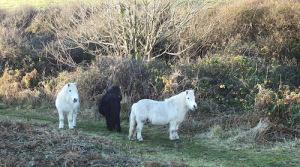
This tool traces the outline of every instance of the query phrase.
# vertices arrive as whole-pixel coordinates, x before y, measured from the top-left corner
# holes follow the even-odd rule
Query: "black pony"
[[[121,91],[119,87],[118,86],[114,86],[109,89],[99,102],[98,105],[99,112],[106,118],[107,129],[111,131],[115,129],[119,132],[121,131],[120,120],[120,111],[121,107],[120,103],[122,99]]]

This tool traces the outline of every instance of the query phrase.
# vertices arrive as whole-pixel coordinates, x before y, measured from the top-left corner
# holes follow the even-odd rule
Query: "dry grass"
[[[54,130],[46,124],[27,124],[19,122],[0,121],[0,128],[1,132],[0,137],[0,146],[1,150],[0,157],[0,164],[6,166],[20,166],[24,165],[49,166],[80,166],[84,165],[95,166],[114,166],[118,164],[122,166],[139,166],[141,162],[139,159],[130,157],[123,155],[120,151],[113,147],[112,141],[99,137],[89,137],[79,134],[75,131],[71,132],[61,132]]]
[[[189,35],[197,42],[196,48],[197,50],[196,55],[200,54],[204,55],[208,52],[215,52],[219,51],[232,52],[253,56],[264,56],[268,58],[274,57],[283,60],[287,58],[294,58],[299,61],[299,33],[300,28],[299,24],[300,20],[300,3],[296,1],[274,0],[263,1],[257,0],[240,0],[236,1],[230,1],[226,3],[221,3],[207,9],[201,10],[191,23],[193,28],[190,32],[193,34]]]
[[[87,159],[92,159],[89,162],[97,164],[103,162],[105,165],[108,159],[113,164],[123,166],[133,160],[140,162],[154,162],[153,164],[164,166],[180,165],[201,166],[238,166],[242,163],[245,166],[297,166],[299,163],[299,140],[295,140],[278,143],[267,143],[263,145],[256,144],[252,142],[233,142],[229,139],[246,129],[222,129],[221,134],[222,137],[204,135],[203,137],[196,136],[196,132],[192,135],[181,132],[181,141],[169,141],[166,128],[152,126],[151,127],[145,126],[145,135],[149,138],[142,143],[138,142],[128,142],[126,132],[120,133],[112,133],[104,129],[106,124],[102,121],[97,121],[84,117],[80,113],[78,123],[78,129],[74,132],[67,130],[57,131],[57,115],[53,115],[52,111],[48,112],[43,109],[39,109],[35,111],[27,110],[16,110],[12,108],[8,108],[0,111],[1,119],[19,120],[17,124],[10,121],[0,121],[0,129],[4,131],[1,143],[21,146],[21,150],[11,149],[8,153],[14,153],[15,163],[21,162],[28,157],[34,157],[34,162],[39,163],[48,162],[49,158],[54,164],[66,162],[82,163]],[[38,143],[33,143],[34,149],[26,149],[30,144],[29,140]],[[91,155],[97,155],[101,154],[101,159],[93,159]],[[122,125],[128,128],[128,122],[123,120]],[[77,156],[79,153],[79,158],[74,159],[72,152]],[[24,131],[19,126],[26,127]],[[9,133],[5,133],[7,128]],[[61,160],[57,157],[63,157]],[[26,163],[33,159],[29,159]]]
[[[75,3],[80,2],[78,1],[80,0],[0,0],[0,9],[4,9],[7,10],[12,11],[16,10],[25,6],[31,6],[37,8],[46,8],[50,6],[57,5],[64,5],[70,3]],[[89,3],[93,2],[94,3],[99,1],[97,0],[83,0],[85,1],[84,2]],[[81,2],[83,2],[84,1],[80,1]]]

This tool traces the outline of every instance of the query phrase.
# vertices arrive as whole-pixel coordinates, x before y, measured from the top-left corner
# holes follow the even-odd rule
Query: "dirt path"
[[[57,119],[55,113],[48,109],[27,110],[10,108],[0,109],[0,164],[10,166],[22,165],[37,166],[80,166],[84,165],[93,166],[142,166],[146,163],[146,166],[182,166],[186,164],[190,166],[297,166],[300,162],[300,143],[293,144],[277,145],[273,144],[267,146],[246,144],[242,143],[236,144],[227,143],[221,140],[213,140],[192,136],[189,134],[181,134],[181,141],[169,141],[168,136],[164,127],[145,127],[144,136],[145,141],[141,143],[128,141],[127,136],[127,120],[122,122],[123,130],[121,134],[108,132],[105,128],[103,120],[97,121],[79,115],[78,130],[57,130]]]

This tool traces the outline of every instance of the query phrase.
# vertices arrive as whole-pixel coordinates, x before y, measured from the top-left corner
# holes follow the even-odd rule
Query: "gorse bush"
[[[283,86],[277,91],[276,92],[269,89],[264,88],[263,86],[259,85],[259,91],[255,98],[255,109],[262,114],[263,114],[271,119],[270,120],[277,124],[283,124],[292,127],[297,127],[300,121],[300,116],[299,112],[300,106],[300,93],[299,88],[295,88],[292,92],[288,86]]]
[[[46,98],[42,96],[44,95],[36,88],[37,89],[30,89],[37,86],[36,78],[37,76],[37,71],[35,70],[29,73],[25,73],[20,71],[21,70],[10,70],[6,69],[0,79],[0,99],[5,102],[9,104],[22,104],[27,103],[30,105],[35,105],[42,101],[46,100]]]

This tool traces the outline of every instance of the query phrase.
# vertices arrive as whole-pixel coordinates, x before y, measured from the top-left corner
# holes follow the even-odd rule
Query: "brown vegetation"
[[[72,4],[68,6],[51,6],[45,9],[24,8],[13,12],[0,11],[0,85],[0,97],[2,101],[11,104],[29,104],[35,106],[39,104],[46,104],[52,106],[57,91],[67,82],[78,82],[80,94],[84,107],[91,107],[102,95],[107,87],[113,84],[119,84],[125,97],[123,103],[123,111],[128,112],[132,103],[142,98],[162,99],[180,91],[191,88],[195,89],[201,113],[194,114],[190,126],[198,125],[201,115],[208,115],[211,119],[208,124],[223,123],[232,125],[250,122],[253,126],[258,122],[260,117],[268,116],[271,122],[284,125],[295,129],[299,128],[299,97],[300,73],[299,69],[300,51],[300,5],[299,1],[271,0],[240,0],[210,3],[162,1],[136,2],[127,1],[117,4],[104,2],[91,5],[83,4]],[[262,86],[258,91],[257,84]]]
[[[0,147],[1,151],[0,155],[0,163],[5,166],[22,166],[26,165],[31,166],[80,166],[84,165],[93,166],[114,166],[117,164],[121,166],[140,166],[141,162],[139,159],[126,156],[120,154],[120,151],[113,148],[111,141],[109,141],[99,137],[89,137],[81,135],[75,132],[59,132],[54,130],[47,125],[39,124],[38,125],[32,124],[18,123],[6,121],[0,121]]]

